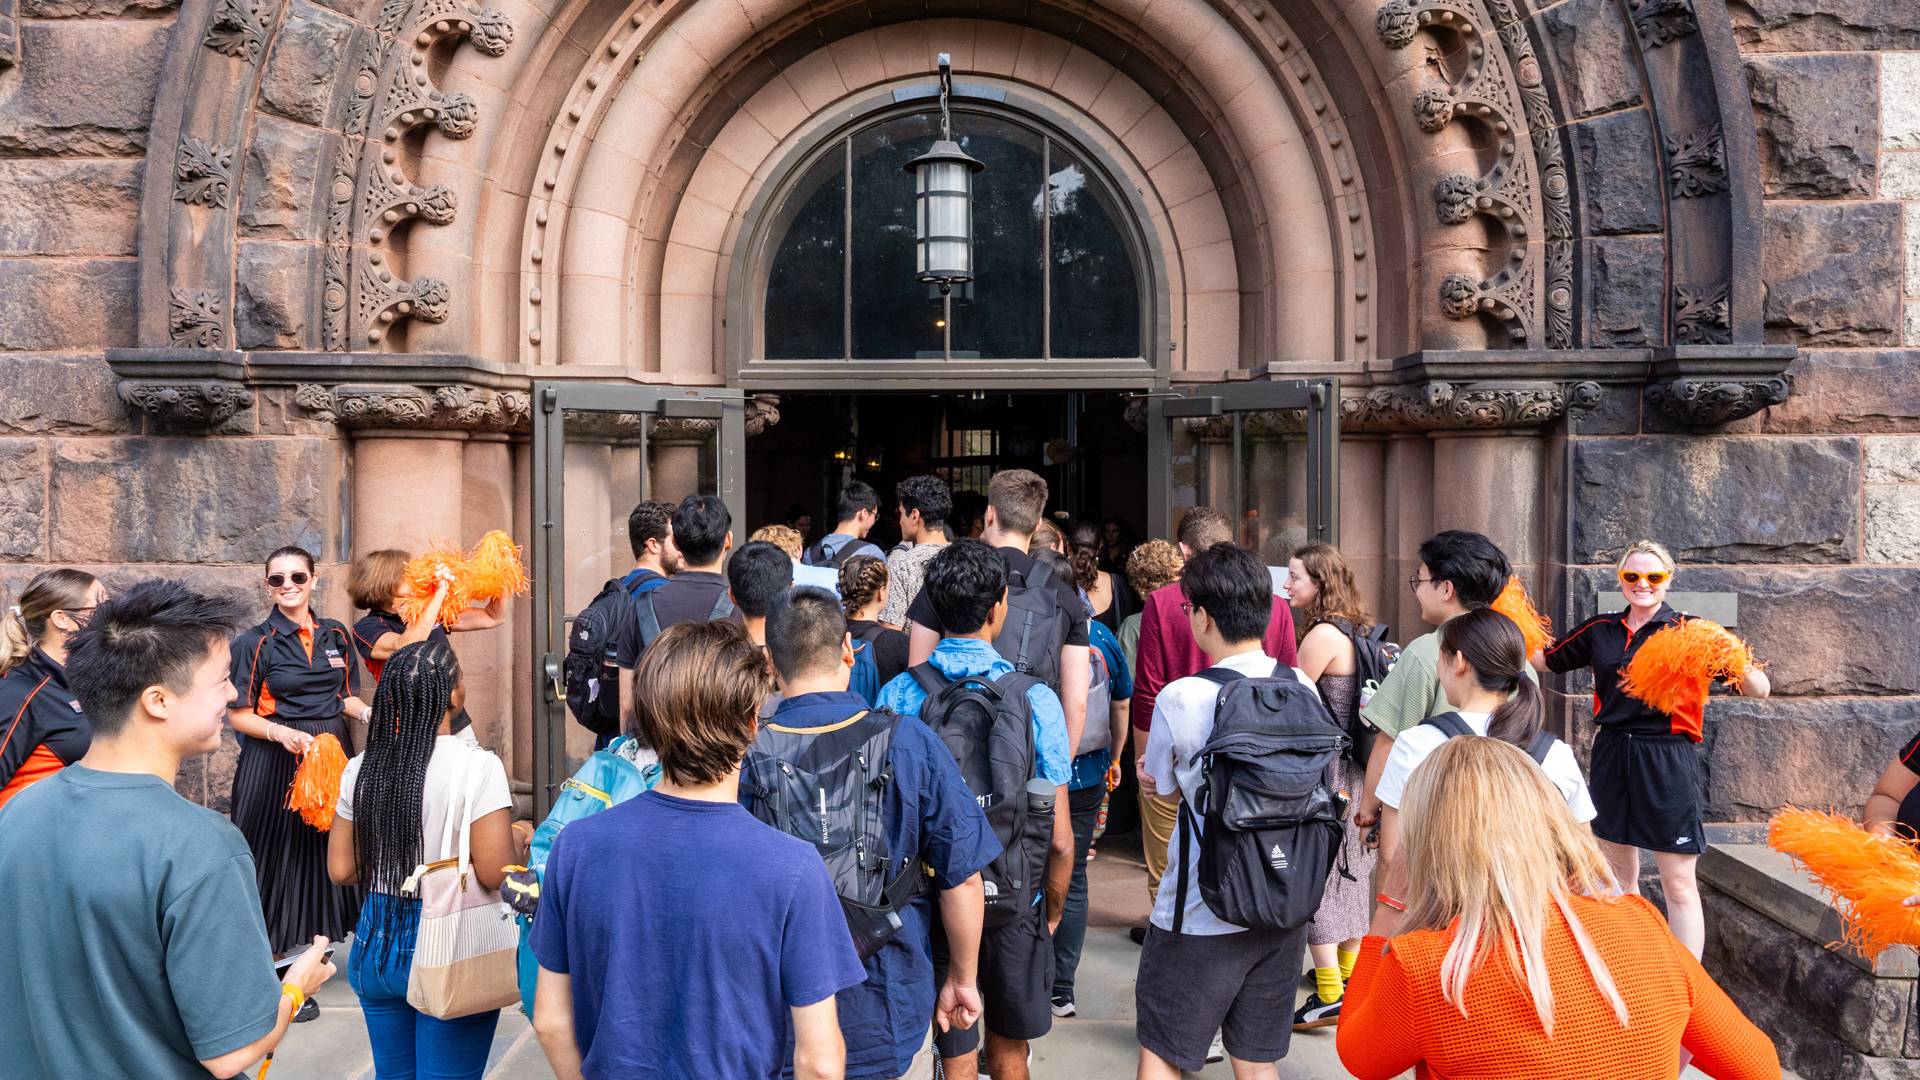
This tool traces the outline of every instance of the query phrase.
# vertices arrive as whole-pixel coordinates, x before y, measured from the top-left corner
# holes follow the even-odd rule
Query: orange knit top
[[[1416,1066],[1419,1080],[1653,1078],[1674,1076],[1682,1046],[1694,1054],[1693,1066],[1719,1080],[1779,1080],[1782,1071],[1770,1040],[1738,1008],[1670,932],[1659,912],[1642,897],[1629,896],[1614,901],[1575,897],[1571,905],[1605,963],[1627,1007],[1630,1023],[1624,1029],[1591,978],[1565,920],[1555,911],[1543,932],[1554,1001],[1555,1033],[1548,1040],[1520,974],[1510,970],[1501,952],[1470,977],[1465,1012],[1442,998],[1440,971],[1452,932],[1419,931],[1387,938],[1367,936],[1347,991],[1336,1042],[1343,1064],[1359,1080],[1389,1080]]]

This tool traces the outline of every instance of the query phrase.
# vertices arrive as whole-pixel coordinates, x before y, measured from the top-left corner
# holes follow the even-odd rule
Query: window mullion
[[[1044,136],[1042,140],[1041,183],[1040,188],[1042,203],[1042,342],[1041,356],[1043,360],[1051,359],[1051,220],[1052,216],[1051,181],[1051,136]]]
[[[853,285],[852,253],[853,241],[853,179],[851,171],[852,157],[852,139],[851,135],[843,141],[843,338],[842,359],[851,361],[851,353]]]

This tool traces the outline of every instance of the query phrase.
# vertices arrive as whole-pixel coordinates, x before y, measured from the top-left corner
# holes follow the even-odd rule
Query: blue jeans
[[[407,1002],[407,989],[420,913],[420,902],[369,891],[363,904],[348,965],[348,982],[361,1001],[375,1065],[376,1080],[480,1080],[485,1070],[499,1014],[499,1009],[446,1021],[416,1012]]]
[[[1053,937],[1056,967],[1052,993],[1071,997],[1087,930],[1089,903],[1087,856],[1091,846],[1099,808],[1107,792],[1103,783],[1069,793],[1069,806],[1075,853],[1071,881],[1061,921]]]

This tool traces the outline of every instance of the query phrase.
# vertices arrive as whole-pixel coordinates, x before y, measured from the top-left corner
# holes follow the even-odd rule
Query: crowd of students
[[[865,484],[841,494],[834,527],[809,546],[797,520],[735,545],[734,522],[712,496],[638,505],[628,520],[634,568],[603,591],[618,726],[597,726],[598,744],[646,766],[651,788],[557,827],[536,871],[534,1028],[557,1077],[1028,1077],[1032,1042],[1075,1013],[1075,979],[1088,921],[1086,862],[1120,777],[1132,766],[1151,906],[1134,993],[1139,1077],[1174,1077],[1226,1057],[1238,1079],[1275,1078],[1294,1031],[1337,1025],[1339,1054],[1355,1075],[1564,1077],[1673,1075],[1685,1050],[1710,1076],[1778,1077],[1768,1039],[1735,1009],[1697,962],[1703,936],[1693,859],[1705,847],[1694,745],[1701,734],[1626,697],[1618,673],[1635,648],[1680,615],[1664,603],[1676,567],[1658,543],[1629,548],[1618,569],[1626,609],[1596,617],[1530,657],[1519,627],[1490,607],[1513,573],[1487,538],[1459,530],[1427,539],[1409,586],[1431,630],[1393,654],[1340,552],[1324,543],[1293,551],[1278,595],[1264,561],[1235,543],[1228,516],[1194,508],[1170,539],[1129,547],[1114,523],[1053,526],[1045,481],[1030,471],[995,474],[976,513],[934,476],[895,491],[902,544],[885,553],[866,539],[882,509]],[[419,878],[452,865],[497,890],[525,858],[500,760],[477,744],[442,619],[445,583],[412,624],[397,615],[406,553],[380,550],[355,561],[348,590],[367,614],[351,629],[312,610],[315,560],[298,547],[264,564],[268,617],[254,625],[234,602],[152,580],[114,597],[92,576],[63,570],[40,574],[0,626],[0,907],[20,914],[0,945],[0,1035],[24,1054],[24,1075],[236,1076],[312,1015],[311,994],[332,975],[331,942],[354,934],[348,979],[362,1004],[378,1077],[481,1076],[498,1008],[442,1016],[408,992],[423,935]],[[1597,744],[1590,772],[1545,731],[1536,672],[1592,668]],[[340,781],[335,826],[321,834],[285,808],[298,754],[322,733],[357,749]],[[244,736],[227,814],[194,806],[171,791],[182,766],[217,746],[224,724]],[[1909,752],[1868,803],[1868,822],[1904,821],[1920,769]],[[1640,849],[1654,852],[1668,910],[1637,898]],[[88,857],[47,859],[44,838],[86,837]],[[500,624],[498,604],[444,622],[457,633]],[[1295,988],[1310,961],[1314,989],[1303,1005]],[[1736,689],[1767,694],[1757,668]]]

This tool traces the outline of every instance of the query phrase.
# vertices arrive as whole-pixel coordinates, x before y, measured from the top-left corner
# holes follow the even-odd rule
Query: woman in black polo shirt
[[[1920,842],[1920,733],[1916,733],[1905,745],[1898,756],[1883,772],[1863,807],[1862,816],[1867,830],[1883,835],[1898,836],[1910,842]]]
[[[87,624],[94,608],[108,598],[105,587],[91,575],[79,570],[60,568],[39,572],[21,593],[18,602],[0,614],[0,808],[27,787],[83,757],[91,744],[92,726],[66,682],[65,662],[69,637]]]
[[[347,590],[354,605],[368,612],[352,626],[353,640],[375,688],[386,660],[404,646],[427,640],[448,644],[447,631],[439,619],[446,592],[444,581],[411,627],[396,612],[407,595],[404,573],[412,555],[399,549],[381,549],[359,557],[350,567]],[[458,632],[495,628],[502,623],[504,599],[498,597],[484,607],[462,612],[452,629]],[[452,721],[451,732],[477,745],[467,710],[460,708]]]
[[[1670,926],[1676,938],[1697,957],[1704,946],[1704,917],[1695,875],[1696,860],[1704,850],[1701,774],[1695,747],[1704,737],[1696,722],[1677,715],[1666,715],[1625,694],[1619,687],[1621,673],[1638,649],[1659,630],[1687,618],[1665,603],[1676,565],[1664,545],[1641,539],[1627,548],[1615,571],[1628,609],[1595,616],[1566,634],[1533,660],[1536,667],[1561,673],[1591,667],[1594,681],[1594,720],[1598,728],[1591,756],[1589,790],[1597,812],[1592,827],[1624,891],[1637,894],[1641,848],[1655,853]],[[1771,690],[1766,676],[1756,665],[1734,689],[1748,696],[1764,699]]]
[[[311,601],[316,582],[313,557],[299,547],[283,547],[267,559],[265,582],[274,606],[266,619],[233,639],[231,680],[239,695],[229,706],[229,722],[243,736],[232,787],[231,816],[251,847],[270,943],[277,956],[305,946],[316,933],[337,941],[354,927],[361,899],[358,889],[337,887],[329,881],[326,864],[327,837],[284,806],[297,766],[297,754],[322,733],[335,734],[347,754],[353,754],[352,726],[365,723],[372,710],[357,695],[359,686],[352,642],[345,625],[312,612]],[[310,1018],[308,1001],[301,1018]]]

